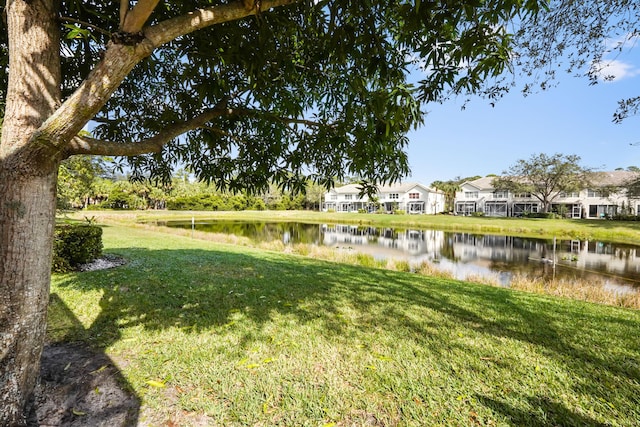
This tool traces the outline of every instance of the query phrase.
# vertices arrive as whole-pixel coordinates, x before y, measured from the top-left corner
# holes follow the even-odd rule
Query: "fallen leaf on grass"
[[[163,388],[166,386],[164,382],[159,381],[155,380],[149,380],[145,382],[152,387]]]
[[[375,354],[375,357],[380,360],[383,361],[393,361],[393,358],[380,354]]]

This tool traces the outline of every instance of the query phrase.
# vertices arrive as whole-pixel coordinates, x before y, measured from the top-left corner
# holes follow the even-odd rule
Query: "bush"
[[[56,226],[54,235],[53,256],[53,263],[52,268],[54,272],[66,272],[74,270],[81,264],[86,263],[101,256],[103,247],[102,240],[102,229],[98,226],[90,224],[82,224],[74,225],[67,224]]]
[[[531,218],[552,219],[560,219],[564,218],[563,216],[557,213],[551,212],[546,212],[548,213],[542,212],[530,212],[532,213],[527,213],[523,214],[523,217],[527,218]]]
[[[621,214],[617,215],[615,215],[611,218],[614,220],[621,221],[640,221],[640,216],[629,214]]]

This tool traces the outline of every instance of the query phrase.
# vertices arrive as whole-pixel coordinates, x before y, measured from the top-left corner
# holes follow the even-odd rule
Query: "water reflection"
[[[374,227],[339,224],[327,224],[323,225],[285,222],[200,221],[195,223],[196,230],[238,235],[260,242],[279,240],[286,244],[301,243],[330,246],[369,254],[378,259],[395,259],[406,260],[415,265],[426,262],[451,273],[457,278],[466,279],[473,275],[491,278],[506,286],[516,274],[534,277],[550,277],[599,281],[620,292],[631,291],[640,286],[640,246],[588,241],[570,240],[557,241],[538,239],[528,239],[509,236],[483,235],[426,230]],[[160,223],[167,226],[191,228],[191,222],[175,222]]]

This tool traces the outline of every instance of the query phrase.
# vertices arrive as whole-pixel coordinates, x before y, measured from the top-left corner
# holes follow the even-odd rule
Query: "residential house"
[[[327,211],[331,210],[339,212],[372,212],[381,210],[387,213],[392,213],[398,209],[410,214],[436,214],[444,211],[445,198],[442,192],[418,183],[401,183],[387,186],[378,186],[376,196],[372,198],[365,194],[361,194],[361,187],[357,184],[350,184],[332,189],[324,195],[323,210]]]
[[[552,202],[552,211],[559,213],[571,218],[603,218],[614,215],[631,213],[635,215],[640,215],[640,200],[628,197],[624,188],[625,183],[634,178],[638,178],[638,173],[626,171],[595,172],[593,188],[585,188],[579,191],[571,193],[560,193]],[[504,190],[496,190],[492,183],[495,177],[485,177],[463,183],[456,194],[455,203],[455,213],[459,215],[469,215],[480,212],[487,216],[517,217],[530,213],[542,212],[544,208],[541,201],[527,193],[515,193]]]

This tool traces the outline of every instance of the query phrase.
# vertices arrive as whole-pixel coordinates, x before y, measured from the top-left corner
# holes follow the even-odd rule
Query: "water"
[[[413,265],[426,262],[441,270],[450,272],[455,277],[462,280],[475,276],[490,278],[507,287],[515,274],[533,277],[554,277],[567,280],[596,281],[618,292],[634,292],[640,289],[640,246],[603,242],[571,240],[559,240],[554,244],[553,240],[533,239],[508,236],[484,235],[429,230],[371,227],[337,224],[312,224],[293,222],[267,222],[217,221],[199,221],[195,223],[195,230],[236,235],[246,237],[258,242],[281,241],[286,244],[302,243],[332,247],[366,253],[379,260],[390,259],[406,260]],[[191,221],[169,221],[158,224],[172,227],[191,228]]]

